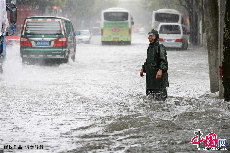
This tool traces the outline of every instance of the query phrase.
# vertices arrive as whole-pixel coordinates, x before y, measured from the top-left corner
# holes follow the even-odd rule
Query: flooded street
[[[0,143],[2,148],[6,145],[22,145],[23,149],[5,149],[4,152],[18,152],[29,153],[33,152],[44,153],[107,152],[182,152],[197,151],[197,147],[191,144],[191,139],[195,136],[194,131],[201,129],[203,138],[210,133],[216,133],[218,139],[227,139],[227,149],[230,150],[230,105],[218,98],[218,93],[210,94],[208,67],[208,54],[205,49],[189,46],[189,50],[167,50],[169,66],[169,79],[168,98],[165,102],[161,101],[155,101],[150,97],[145,96],[145,78],[139,76],[140,69],[146,58],[146,50],[148,46],[148,39],[144,35],[134,34],[132,46],[102,46],[99,36],[94,36],[90,44],[77,44],[76,63],[71,61],[66,64],[36,64],[32,65],[22,64],[18,45],[8,46],[7,58],[4,64],[4,72],[0,77],[0,85],[1,89],[0,96]],[[43,145],[43,149],[26,149],[26,145]]]

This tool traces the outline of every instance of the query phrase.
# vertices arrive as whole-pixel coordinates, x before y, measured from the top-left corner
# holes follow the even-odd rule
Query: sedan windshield
[[[159,33],[162,34],[181,34],[181,30],[179,25],[162,25],[160,28]]]
[[[86,30],[82,31],[80,31],[80,34],[83,35],[90,35],[90,32]]]
[[[58,21],[28,21],[26,26],[25,33],[26,34],[30,35],[39,34],[61,34],[61,29],[60,22]]]

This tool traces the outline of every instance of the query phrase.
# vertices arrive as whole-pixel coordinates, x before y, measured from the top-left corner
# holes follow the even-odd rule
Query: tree
[[[33,7],[34,7],[38,6],[39,8],[39,14],[43,14],[44,13],[46,8],[51,8],[55,5],[59,7],[60,8],[62,8],[66,6],[66,4],[67,0],[17,0],[17,5],[27,5]]]
[[[224,53],[223,66],[223,78],[224,94],[224,98],[226,101],[230,101],[230,42],[229,44],[230,40],[230,1],[228,0],[226,2],[225,23],[224,32],[224,48],[223,55]]]
[[[204,18],[203,1],[205,0],[179,0],[180,2],[179,6],[180,5],[182,6],[187,10],[188,14],[190,23],[190,42],[195,45],[199,45],[199,18],[201,19],[203,26],[202,24],[202,29],[204,29]],[[203,32],[205,30],[202,30],[202,34]]]
[[[212,93],[219,91],[219,70],[218,65],[219,67],[218,58],[218,32],[219,34],[218,27],[218,17],[219,19],[218,13],[219,15],[218,8],[218,0],[205,0],[205,22],[206,28],[207,42],[208,56],[210,80],[210,89]]]
[[[81,28],[85,27],[84,28],[88,27],[89,28],[93,21],[94,22],[95,22],[100,19],[100,14],[102,10],[109,7],[116,6],[118,1],[116,0],[110,1],[112,0],[68,0],[67,3],[65,10],[69,18],[75,23],[76,27]]]

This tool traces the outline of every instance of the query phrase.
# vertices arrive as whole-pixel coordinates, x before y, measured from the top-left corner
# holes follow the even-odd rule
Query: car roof
[[[28,19],[42,19],[40,18],[45,19],[43,18],[48,19],[60,19],[70,21],[69,19],[63,17],[51,16],[32,16],[30,17],[25,18]]]

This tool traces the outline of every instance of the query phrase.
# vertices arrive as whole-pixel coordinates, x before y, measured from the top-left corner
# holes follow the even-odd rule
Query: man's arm
[[[146,74],[146,68],[145,70],[146,61],[143,66],[142,64],[142,68],[140,72],[140,76],[143,77],[144,75],[145,72]]]
[[[163,71],[164,72],[165,72],[169,69],[168,68],[167,53],[165,47],[164,48],[161,44],[160,47],[160,53],[159,51],[160,57],[160,62],[159,69]]]
[[[160,60],[159,58],[160,63],[158,73],[157,71],[156,79],[158,80],[162,77],[162,73],[167,71],[168,69],[167,54],[166,49],[161,45],[158,47],[160,48],[159,51],[160,57],[159,55]]]

